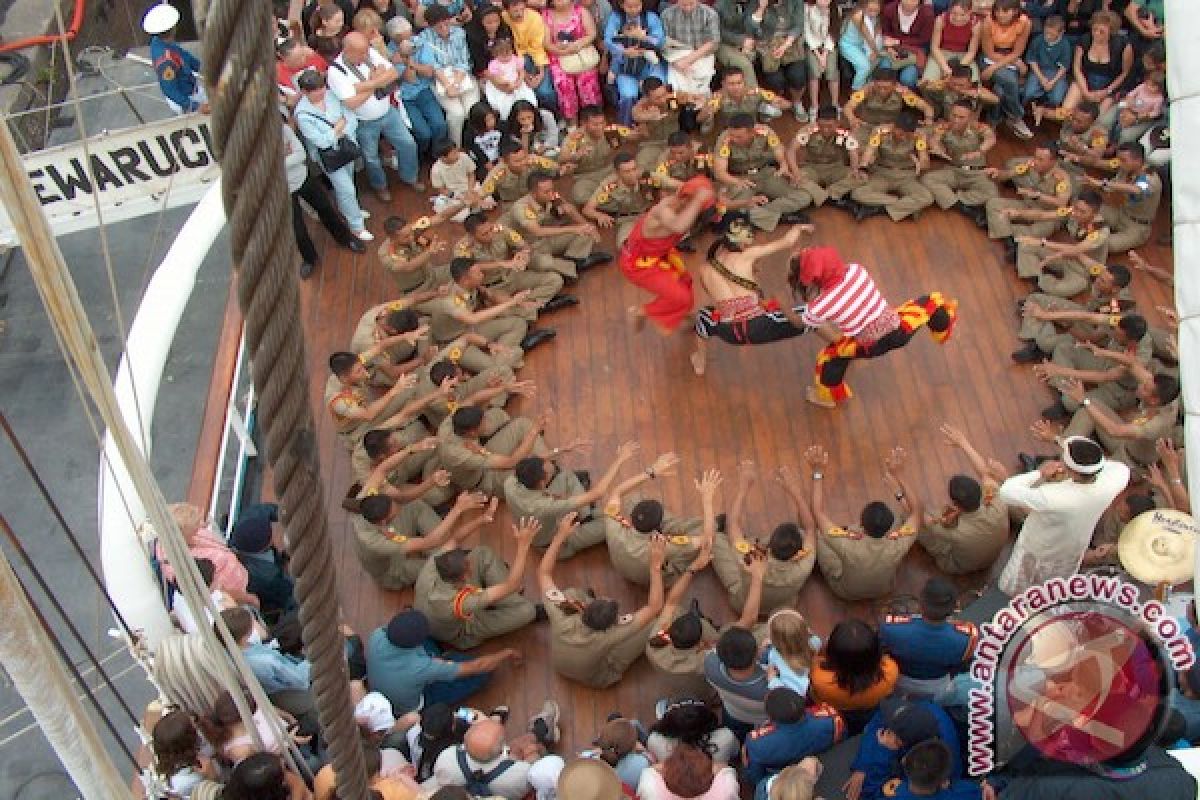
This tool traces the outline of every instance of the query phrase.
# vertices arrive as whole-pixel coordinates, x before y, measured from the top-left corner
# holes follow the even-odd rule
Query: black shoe
[[[577,271],[582,272],[599,265],[606,264],[613,260],[613,256],[603,252],[596,252],[582,259],[576,259]]]
[[[1023,452],[1018,454],[1018,461],[1023,472],[1027,473],[1037,470],[1039,465],[1039,457]]]
[[[433,509],[439,516],[444,517],[450,512],[454,505],[455,499],[453,498],[443,503],[432,507]]]
[[[523,351],[527,352],[545,342],[552,340],[556,335],[556,331],[548,328],[541,328],[530,331],[520,342],[520,346]]]
[[[1035,343],[1029,343],[1021,349],[1012,353],[1011,356],[1012,360],[1018,364],[1028,364],[1039,363],[1045,359],[1045,354],[1039,349]]]
[[[727,517],[726,513],[722,512],[715,516],[715,527],[718,532],[725,532],[726,529]]]
[[[623,714],[619,711],[611,711],[606,718],[606,722],[611,722],[615,720],[623,719]]]
[[[687,237],[675,245],[677,250],[684,253],[692,253],[696,252],[696,248],[690,237]]]
[[[367,252],[366,244],[362,241],[356,238],[348,239],[343,245],[352,252],[356,254],[363,254]]]
[[[1044,419],[1054,422],[1057,421],[1064,421],[1070,418],[1072,415],[1065,407],[1060,399],[1052,405],[1042,410],[1041,415]]]
[[[589,490],[591,488],[592,484],[590,473],[586,470],[577,470],[574,474],[585,490]]]
[[[1060,264],[1049,264],[1042,268],[1043,273],[1057,279],[1062,279],[1065,275],[1065,268]]]
[[[510,716],[510,708],[506,705],[499,705],[490,710],[486,716],[499,718],[502,724],[506,723]]]
[[[844,196],[839,198],[835,198],[830,196],[827,202],[833,207],[842,210],[848,210],[852,201],[848,198]]]
[[[982,206],[971,207],[971,213],[970,215],[975,225],[982,230],[986,230],[988,226],[986,208]]]
[[[301,280],[306,280],[312,275],[315,269],[315,264],[307,261],[301,263],[299,270],[299,276]]]
[[[854,211],[854,218],[857,223],[869,218],[882,215],[886,213],[884,207],[880,206],[867,205],[863,204],[856,204]]]
[[[542,312],[553,312],[565,308],[578,305],[580,301],[575,295],[569,294],[557,294],[546,302],[541,309]]]
[[[535,623],[546,622],[549,618],[543,603],[535,603],[535,614],[534,621]]]
[[[806,224],[810,222],[809,214],[799,211],[787,212],[781,215],[780,222],[785,225]]]
[[[1014,240],[1010,238],[1004,242],[1005,252],[1005,260],[1014,264],[1017,260],[1018,247]]]

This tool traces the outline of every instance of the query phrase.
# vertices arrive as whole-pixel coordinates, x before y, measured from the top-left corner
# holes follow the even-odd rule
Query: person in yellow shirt
[[[526,0],[504,0],[504,20],[512,31],[517,54],[524,58],[528,85],[533,89],[540,107],[553,113],[558,111],[557,95],[549,68],[549,57],[545,47],[545,23],[539,11],[527,9]]]

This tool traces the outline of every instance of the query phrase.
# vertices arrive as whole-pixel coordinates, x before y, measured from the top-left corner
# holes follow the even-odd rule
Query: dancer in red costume
[[[792,262],[790,281],[794,291],[807,299],[807,306],[802,316],[805,324],[819,329],[830,342],[818,355],[815,370],[816,384],[807,390],[807,400],[816,405],[832,409],[853,395],[844,381],[845,373],[852,360],[875,358],[906,345],[920,328],[927,325],[934,340],[942,344],[949,338],[957,317],[957,301],[945,298],[936,291],[893,308],[883,296],[866,270],[857,263],[844,263],[833,247],[805,248]]]
[[[655,299],[640,307],[630,307],[629,313],[638,327],[648,318],[657,324],[663,333],[673,333],[693,310],[694,296],[691,277],[687,272],[677,245],[693,228],[698,217],[715,204],[715,193],[711,181],[705,176],[696,176],[684,183],[675,194],[663,198],[637,221],[620,252],[619,265],[622,272],[631,283],[655,295]]]

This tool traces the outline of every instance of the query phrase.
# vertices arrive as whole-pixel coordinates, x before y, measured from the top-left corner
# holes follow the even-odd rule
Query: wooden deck
[[[961,320],[950,343],[941,348],[925,335],[883,360],[852,366],[848,377],[857,397],[838,413],[816,408],[804,401],[820,339],[810,336],[770,346],[735,348],[714,344],[707,376],[695,378],[688,362],[691,333],[665,338],[650,329],[636,336],[625,322],[625,308],[643,297],[610,266],[593,269],[574,289],[582,305],[546,317],[540,324],[557,328],[559,338],[531,354],[520,377],[535,380],[539,391],[533,401],[516,400],[509,411],[554,410],[546,436],[553,445],[582,434],[594,440],[592,454],[570,461],[570,467],[604,470],[622,441],[639,440],[646,464],[658,452],[675,451],[683,458],[679,475],[655,483],[669,509],[699,514],[693,479],[706,467],[720,467],[728,477],[720,507],[731,502],[738,462],[755,460],[763,477],[747,502],[747,530],[765,536],[791,509],[770,475],[780,465],[801,466],[805,446],[823,443],[833,455],[826,489],[833,517],[852,521],[865,501],[890,498],[878,465],[889,446],[902,445],[911,452],[921,493],[935,511],[945,503],[945,479],[968,466],[937,434],[943,420],[963,427],[981,452],[1013,465],[1016,452],[1035,446],[1027,428],[1052,398],[1026,367],[1013,366],[1008,355],[1016,347],[1014,301],[1025,292],[999,247],[958,214],[929,208],[916,223],[875,218],[858,225],[846,214],[829,208],[815,212],[816,242],[838,245],[844,257],[866,264],[893,303],[935,289],[959,299]],[[392,285],[373,252],[356,257],[330,243],[319,223],[309,223],[326,260],[301,290],[310,359],[310,391],[318,423],[331,532],[340,575],[340,598],[347,623],[365,634],[410,602],[410,592],[381,592],[361,570],[354,554],[350,521],[338,504],[350,480],[348,457],[336,441],[321,401],[328,353],[345,347],[362,311],[391,297]],[[486,647],[515,646],[527,656],[523,667],[504,669],[478,701],[480,708],[504,701],[513,709],[513,732],[550,696],[564,707],[564,752],[588,746],[605,717],[615,709],[650,721],[659,686],[649,666],[641,661],[615,690],[596,691],[576,686],[555,675],[547,658],[547,629],[539,624]],[[610,570],[604,548],[595,548],[558,568],[559,585],[589,586],[632,607],[645,597]],[[845,614],[874,614],[866,605],[852,607],[831,596],[817,570],[805,588],[798,605],[822,636]],[[719,584],[710,571],[694,585],[706,612],[720,623],[733,618]],[[1171,302],[1170,290],[1139,274],[1134,279],[1140,307],[1153,324],[1162,324],[1154,305]],[[897,585],[899,593],[916,593],[933,564],[916,546],[903,566]],[[511,558],[513,548],[503,515],[482,540]],[[427,212],[428,205],[405,191],[395,191],[397,210],[410,216]],[[378,233],[388,212],[365,189],[360,195],[374,215],[370,226]],[[1151,245],[1142,251],[1153,264],[1169,263],[1170,251]],[[991,158],[996,165],[1021,150],[1004,139]],[[452,223],[438,235],[457,238],[461,229]],[[531,568],[525,591],[536,593]]]

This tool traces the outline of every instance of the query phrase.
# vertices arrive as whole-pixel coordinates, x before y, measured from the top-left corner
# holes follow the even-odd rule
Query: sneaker
[[[547,700],[538,714],[530,720],[529,729],[541,743],[549,747],[557,743],[561,737],[561,731],[559,727],[560,709],[557,703],[552,700]]]
[[[802,105],[798,103],[793,106],[793,113],[797,122],[805,123],[809,120],[808,113]]]
[[[361,214],[364,219],[371,219],[371,214],[368,210],[364,209],[360,209]]]
[[[367,242],[374,241],[375,237],[370,231],[365,228],[361,230],[356,232],[355,236],[361,241]]]
[[[1011,129],[1018,138],[1025,140],[1032,139],[1035,135],[1026,123],[1023,118],[1010,118],[1008,121]]]
[[[782,116],[782,111],[773,104],[771,103],[764,102],[760,104],[758,111],[761,115],[769,119],[775,119]]]

